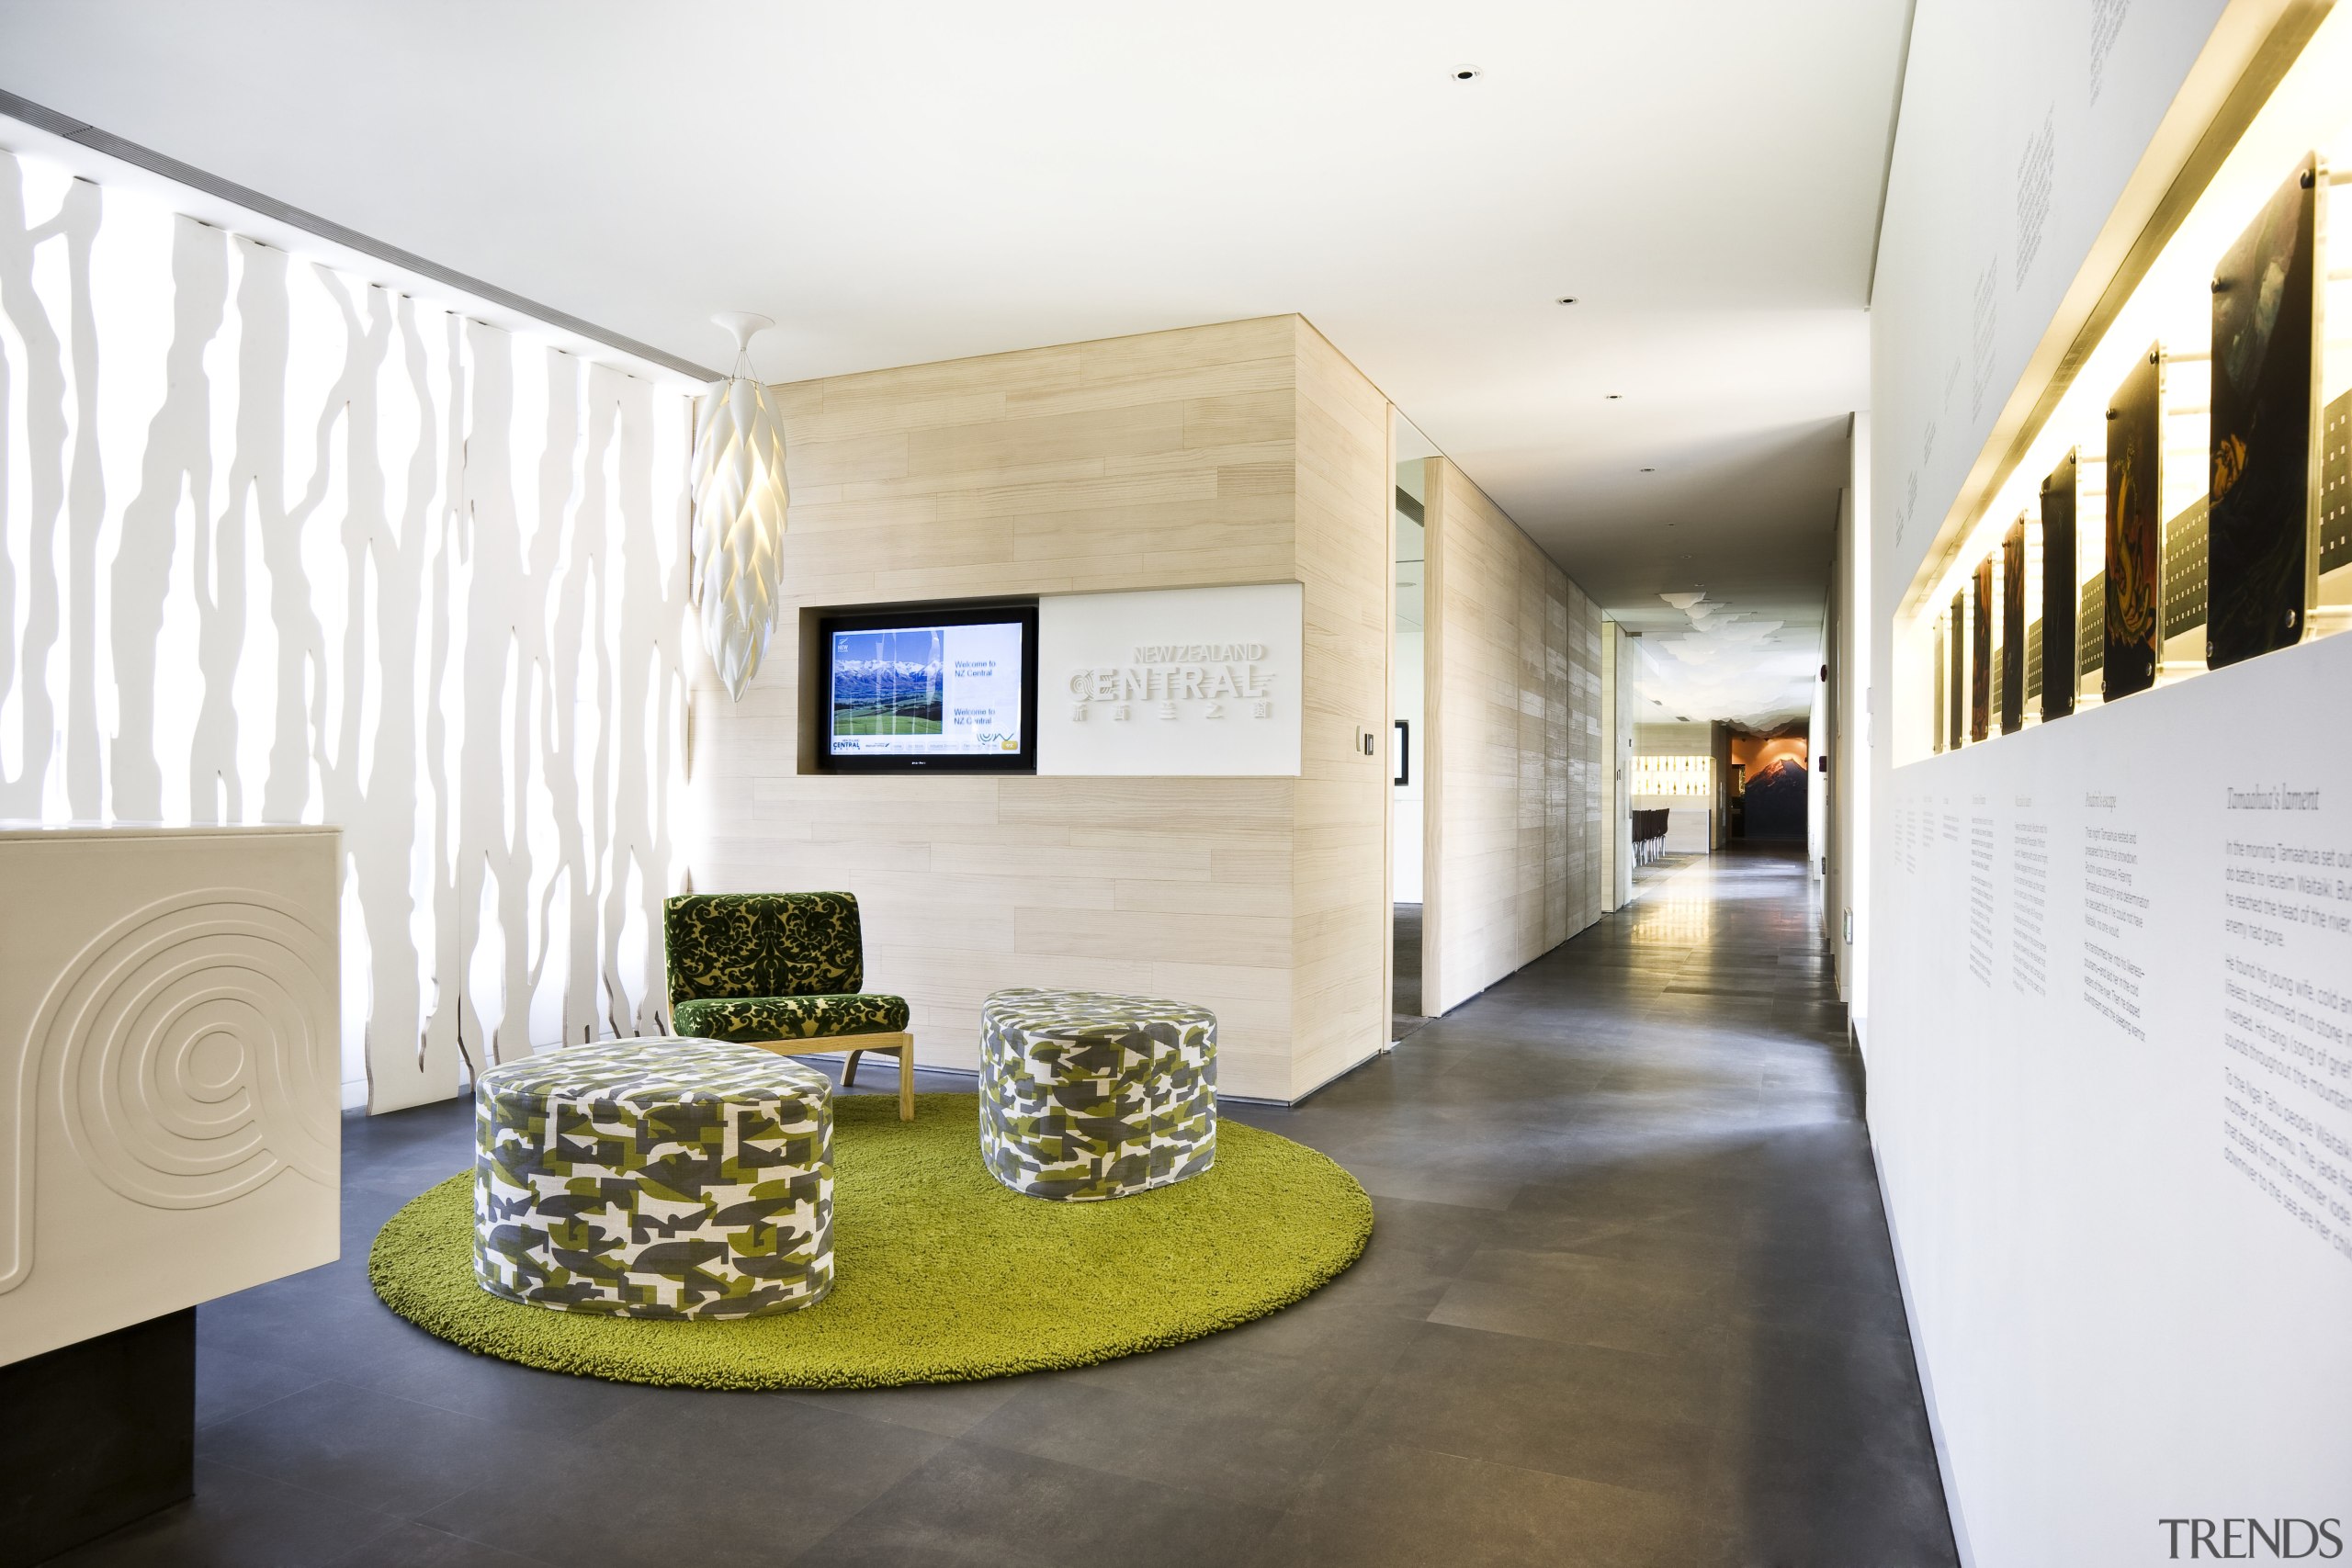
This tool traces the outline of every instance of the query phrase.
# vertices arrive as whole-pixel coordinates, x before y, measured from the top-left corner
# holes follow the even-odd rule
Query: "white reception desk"
[[[335,1259],[339,1249],[338,829],[322,828],[0,827],[0,1366]]]

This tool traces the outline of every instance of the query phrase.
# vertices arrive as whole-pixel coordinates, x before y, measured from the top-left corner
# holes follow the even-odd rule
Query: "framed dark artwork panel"
[[[2041,642],[2042,654],[2041,716],[2045,721],[2072,714],[2076,693],[2075,641],[2076,577],[2076,512],[2078,453],[2071,449],[2042,482],[2040,500],[2042,546]]]
[[[1949,665],[1947,729],[1951,748],[1958,749],[1962,742],[1966,690],[1966,590],[1954,595],[1950,614]]]
[[[2207,630],[2208,663],[2216,668],[2298,642],[2308,618],[2316,573],[2312,544],[2315,515],[2321,270],[2317,162],[2308,155],[2220,260],[2211,284],[2211,392]]]
[[[1979,563],[1973,581],[1970,652],[1971,664],[1969,739],[1982,742],[1989,738],[1993,676],[1992,662],[1993,592],[1994,562],[1989,555]]]
[[[2110,702],[2154,685],[2160,650],[2162,365],[2161,347],[2154,344],[2120,384],[2108,412],[2103,685],[2103,699]]]
[[[2005,534],[2002,548],[2002,632],[2000,700],[2000,722],[2003,734],[2015,733],[2023,726],[2026,678],[2027,626],[2027,546],[2025,519],[2021,514]]]

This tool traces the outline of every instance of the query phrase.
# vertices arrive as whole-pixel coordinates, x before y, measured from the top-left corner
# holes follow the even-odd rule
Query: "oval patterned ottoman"
[[[1216,1138],[1216,1017],[1204,1008],[1175,1001],[1099,993],[1019,987],[996,992],[984,1002],[979,1075],[980,1144],[985,1165],[999,1182],[1014,1191],[1045,1198],[1081,1201],[1118,1197],[1177,1182],[1212,1168]]]
[[[481,1288],[509,1300],[571,1311],[635,1317],[733,1318],[788,1311],[821,1301],[833,1282],[831,1082],[819,1071],[751,1045],[658,1036],[567,1047],[484,1071],[476,1086],[475,1266]]]

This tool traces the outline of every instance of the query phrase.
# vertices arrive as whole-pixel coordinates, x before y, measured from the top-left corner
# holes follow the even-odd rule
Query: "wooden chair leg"
[[[899,1067],[899,1098],[900,1121],[913,1120],[914,1070],[911,1033],[854,1036],[872,1043],[845,1051],[842,1082],[844,1090],[852,1086],[861,1057],[869,1051],[886,1055],[897,1053]],[[830,1054],[824,1049],[830,1043],[822,1037],[751,1043],[786,1056],[810,1053],[811,1046],[819,1048],[815,1054]]]

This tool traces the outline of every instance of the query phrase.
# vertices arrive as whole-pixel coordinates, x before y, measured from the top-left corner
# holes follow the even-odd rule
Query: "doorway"
[[[1393,564],[1391,698],[1394,730],[1390,750],[1393,763],[1390,856],[1394,953],[1392,1042],[1403,1039],[1425,1023],[1421,998],[1427,826],[1427,703],[1424,684],[1426,536],[1424,524],[1428,459],[1438,451],[1401,413],[1394,415]]]

